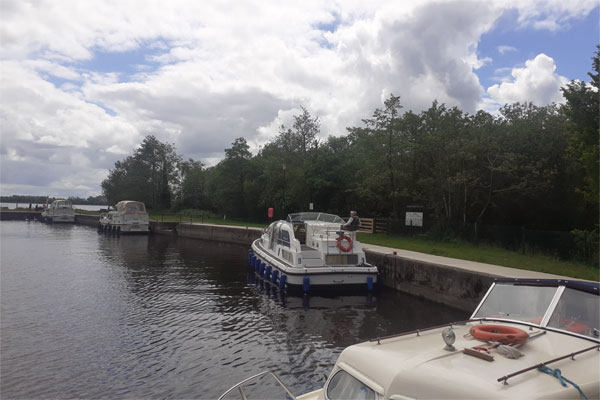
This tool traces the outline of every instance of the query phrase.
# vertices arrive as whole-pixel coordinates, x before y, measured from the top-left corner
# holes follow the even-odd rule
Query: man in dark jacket
[[[347,222],[343,225],[341,227],[342,230],[353,231],[357,231],[359,227],[360,223],[360,219],[357,215],[356,211],[350,211],[350,216]]]

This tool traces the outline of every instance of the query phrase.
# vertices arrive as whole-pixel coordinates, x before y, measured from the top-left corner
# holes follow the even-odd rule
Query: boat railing
[[[250,377],[240,382],[229,389],[220,396],[217,400],[222,400],[226,398],[226,396],[238,390],[241,399],[248,400],[244,387],[258,384],[260,379],[266,376],[271,376],[286,393],[287,394],[286,399],[292,400],[296,400],[296,398],[287,387],[276,374],[270,371],[265,371]]]

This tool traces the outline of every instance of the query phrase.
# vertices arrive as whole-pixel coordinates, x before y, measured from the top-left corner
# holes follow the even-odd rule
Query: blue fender
[[[307,293],[310,291],[310,278],[307,276],[306,275],[303,279],[303,290],[306,294]]]
[[[285,285],[287,280],[287,276],[288,275],[282,274],[280,279],[279,282],[279,288],[283,290],[284,288],[285,290]]]

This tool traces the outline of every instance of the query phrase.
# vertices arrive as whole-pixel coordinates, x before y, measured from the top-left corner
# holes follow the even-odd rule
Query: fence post
[[[161,213],[161,222],[163,222],[163,216]]]

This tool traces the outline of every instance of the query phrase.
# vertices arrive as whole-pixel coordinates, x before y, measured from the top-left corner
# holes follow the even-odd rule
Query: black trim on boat
[[[496,278],[493,282],[500,283],[512,283],[516,285],[541,286],[553,287],[564,286],[573,289],[597,295],[600,295],[600,282],[585,281],[554,279],[538,279],[506,278]]]

